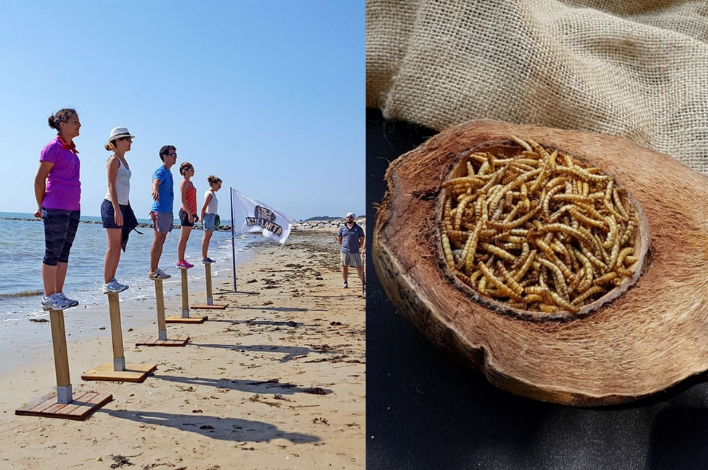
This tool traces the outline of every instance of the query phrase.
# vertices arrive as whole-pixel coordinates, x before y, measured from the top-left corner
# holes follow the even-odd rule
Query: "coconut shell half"
[[[584,132],[516,125],[492,121],[471,121],[449,129],[393,162],[386,173],[388,190],[378,210],[373,241],[373,259],[377,275],[396,308],[410,319],[431,341],[457,359],[482,372],[493,385],[513,393],[535,399],[570,405],[606,405],[631,401],[658,392],[708,368],[708,179],[668,156],[639,146],[621,138]],[[613,176],[639,208],[643,227],[637,243],[643,247],[642,269],[632,283],[582,315],[561,315],[545,318],[511,314],[484,300],[453,276],[444,261],[439,232],[441,188],[468,152],[509,147],[511,135],[575,156]]]

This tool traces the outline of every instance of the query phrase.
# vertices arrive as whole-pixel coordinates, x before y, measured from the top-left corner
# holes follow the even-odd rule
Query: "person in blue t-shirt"
[[[154,280],[159,279],[166,279],[172,277],[158,267],[164,244],[167,235],[173,228],[173,204],[174,200],[173,179],[170,169],[176,162],[177,158],[176,147],[169,145],[165,145],[160,149],[159,156],[163,163],[152,175],[152,197],[154,201],[151,207],[150,217],[154,224],[154,238],[150,254],[150,265],[149,278]]]
[[[343,288],[348,288],[348,267],[355,267],[362,284],[362,288],[365,288],[365,276],[361,254],[365,253],[365,235],[363,230],[355,221],[355,214],[350,212],[346,214],[346,223],[340,227],[338,234],[338,242],[341,247],[340,257],[341,261],[343,282]]]

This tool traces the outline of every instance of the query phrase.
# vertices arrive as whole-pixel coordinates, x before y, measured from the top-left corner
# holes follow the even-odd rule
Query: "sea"
[[[42,286],[41,267],[44,252],[44,229],[42,221],[26,213],[0,212],[0,323],[48,317],[41,307]],[[106,304],[105,296],[102,292],[104,255],[107,245],[106,232],[100,223],[100,217],[81,217],[81,221],[98,223],[80,223],[71,252],[64,292],[68,297],[78,300],[82,305]],[[150,248],[153,240],[153,229],[149,227],[137,228],[142,234],[133,231],[129,239],[126,252],[122,253],[116,277],[119,282],[131,287],[121,295],[122,302],[144,298],[154,289],[153,283],[148,277]],[[215,277],[225,270],[232,271],[232,232],[214,231],[210,245],[209,256],[217,261],[212,267],[212,273]],[[159,266],[173,277],[163,282],[166,289],[172,284],[178,285],[180,281],[179,269],[175,267],[177,260],[177,247],[180,231],[176,228],[167,236]],[[193,230],[186,248],[185,259],[196,266],[190,272],[190,280],[203,285],[204,272],[200,247],[203,234],[202,230]],[[237,263],[246,261],[249,256],[248,244],[262,240],[259,234],[243,234],[235,236],[234,245]],[[149,223],[146,219],[137,219],[142,223]]]

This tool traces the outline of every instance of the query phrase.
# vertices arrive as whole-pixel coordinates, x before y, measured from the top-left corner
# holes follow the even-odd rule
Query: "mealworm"
[[[444,182],[442,213],[440,229],[445,261],[455,275],[468,287],[507,305],[530,310],[576,313],[585,303],[606,293],[634,273],[629,267],[638,261],[633,237],[637,229],[636,213],[625,190],[610,176],[601,171],[556,150],[550,153],[538,143],[512,136],[510,140],[519,146],[516,153],[473,152],[464,157],[456,174],[461,175]]]

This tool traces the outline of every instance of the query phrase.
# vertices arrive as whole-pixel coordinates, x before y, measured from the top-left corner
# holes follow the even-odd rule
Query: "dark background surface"
[[[383,177],[389,162],[435,135],[435,131],[407,123],[384,120],[379,111],[368,109],[366,118],[367,162],[367,292],[367,470],[392,469],[594,469],[708,469],[708,374],[694,376],[669,390],[627,405],[598,408],[576,408],[540,402],[512,395],[490,385],[484,376],[457,364],[436,348],[390,304],[375,274],[371,246],[376,213],[375,204],[381,201],[386,189]]]

